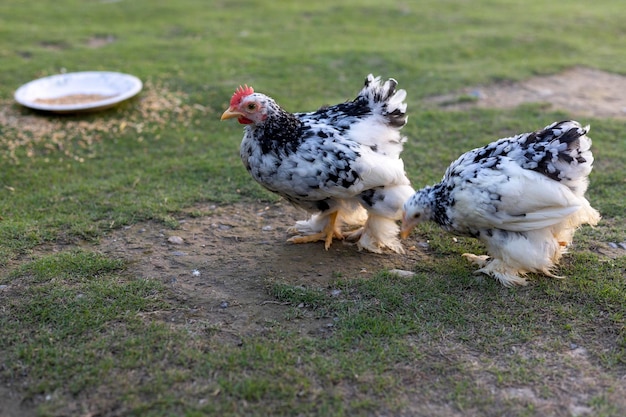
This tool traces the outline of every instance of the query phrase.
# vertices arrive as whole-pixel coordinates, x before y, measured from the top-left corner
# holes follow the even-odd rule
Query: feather
[[[400,155],[406,140],[399,131],[406,123],[406,91],[397,89],[397,81],[391,79],[384,81],[370,74],[366,77],[364,85],[354,100],[304,113],[290,113],[281,108],[273,99],[248,87],[240,87],[235,91],[229,107],[222,116],[222,120],[235,117],[246,126],[240,149],[241,159],[250,174],[260,185],[313,214],[311,218],[296,223],[290,230],[301,235],[291,238],[292,243],[325,240],[327,250],[333,237],[342,238],[344,226],[362,226],[364,230],[347,234],[357,240],[358,246],[378,253],[383,247],[402,253],[396,221],[400,220],[402,205],[413,192]],[[368,217],[363,216],[363,210],[367,211]]]
[[[440,183],[418,190],[404,205],[402,236],[406,236],[412,227],[421,221],[432,220],[448,231],[458,235],[478,238],[486,245],[489,258],[465,253],[466,257],[481,267],[477,272],[490,274],[507,286],[525,284],[524,275],[532,271],[554,277],[552,271],[571,242],[576,229],[583,224],[595,225],[601,217],[584,196],[594,159],[591,150],[591,141],[586,135],[589,129],[574,121],[564,121],[549,125],[538,131],[501,139],[465,153],[450,165]]]

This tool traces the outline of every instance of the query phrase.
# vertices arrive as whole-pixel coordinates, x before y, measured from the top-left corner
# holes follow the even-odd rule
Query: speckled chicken
[[[468,151],[450,165],[440,183],[420,189],[404,205],[402,236],[406,237],[414,226],[423,221],[434,221],[444,229],[457,235],[477,238],[485,244],[489,255],[463,254],[481,268],[475,272],[493,276],[506,286],[526,285],[525,274],[533,272],[555,277],[553,270],[572,241],[575,230],[582,224],[596,225],[601,217],[584,196],[588,186],[588,179],[594,159],[591,149],[591,140],[587,135],[589,127],[582,127],[577,121],[562,121],[548,126],[541,130],[495,141],[484,147]]]
[[[381,83],[381,78],[370,75],[365,78],[365,85],[354,100],[304,113],[290,113],[281,108],[272,98],[254,91],[250,86],[239,87],[232,97],[229,108],[223,113],[221,120],[235,118],[245,126],[240,152],[245,168],[260,185],[313,214],[309,219],[296,222],[290,231],[297,235],[290,238],[289,242],[302,243],[323,240],[328,250],[334,238],[356,240],[359,247],[379,254],[385,247],[402,254],[398,222],[401,218],[402,205],[414,192],[406,175],[400,154],[406,139],[399,132],[407,122],[405,91],[396,89],[397,83],[393,78]]]

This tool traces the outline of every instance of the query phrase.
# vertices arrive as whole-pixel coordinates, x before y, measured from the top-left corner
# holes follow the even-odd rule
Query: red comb
[[[231,99],[230,104],[232,106],[238,105],[244,97],[254,93],[254,89],[245,85],[245,88],[240,85],[233,95]]]

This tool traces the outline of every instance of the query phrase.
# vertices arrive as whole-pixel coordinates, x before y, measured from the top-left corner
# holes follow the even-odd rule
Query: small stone
[[[473,90],[468,93],[469,96],[478,99],[484,99],[488,96],[485,93],[480,90]]]
[[[222,301],[219,306],[219,308],[220,308],[224,309],[229,307],[229,303],[226,301]]]
[[[9,286],[7,285],[0,285],[0,290],[4,290],[9,288]]]
[[[171,236],[168,238],[168,242],[172,244],[179,245],[183,244],[184,242],[183,238],[179,236]]]
[[[419,242],[418,245],[420,247],[423,249],[428,249],[429,247],[429,243],[427,242]]]
[[[618,247],[618,245],[616,243],[612,242],[608,242],[608,246],[613,249],[617,249]]]
[[[340,295],[341,293],[342,295],[342,290],[336,289],[335,289],[331,291],[331,296],[335,297]]]
[[[617,245],[621,248],[625,250],[626,250],[626,242],[621,242]]]
[[[389,270],[389,274],[394,275],[396,275],[402,278],[411,277],[412,277],[416,274],[414,272],[405,270],[395,269],[391,269],[393,270]]]
[[[195,269],[193,270],[192,271],[192,276],[196,277],[200,276],[200,271],[196,269]]]
[[[269,231],[273,230],[273,227],[271,225],[267,225],[262,227],[262,231]]]
[[[452,240],[454,243],[458,243],[458,239],[455,237],[453,237]]]
[[[174,251],[173,250],[172,255],[177,256],[186,256],[187,254],[186,252],[180,251]]]
[[[583,416],[588,415],[592,415],[593,411],[594,411],[593,408],[585,406],[572,404],[569,406],[569,410],[572,416],[575,417]]]

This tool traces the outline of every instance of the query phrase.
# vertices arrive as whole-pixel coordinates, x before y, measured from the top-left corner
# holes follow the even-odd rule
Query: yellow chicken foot
[[[328,250],[332,243],[333,237],[335,237],[339,239],[343,239],[343,235],[339,232],[341,231],[335,229],[335,223],[337,218],[338,212],[332,212],[328,217],[329,219],[327,224],[322,231],[314,234],[302,236],[295,236],[288,239],[287,241],[293,243],[306,243],[315,242],[321,240],[325,241],[325,249]]]
[[[476,255],[469,253],[463,253],[462,256],[482,268],[486,266],[489,262],[491,260],[489,256],[483,255]]]

